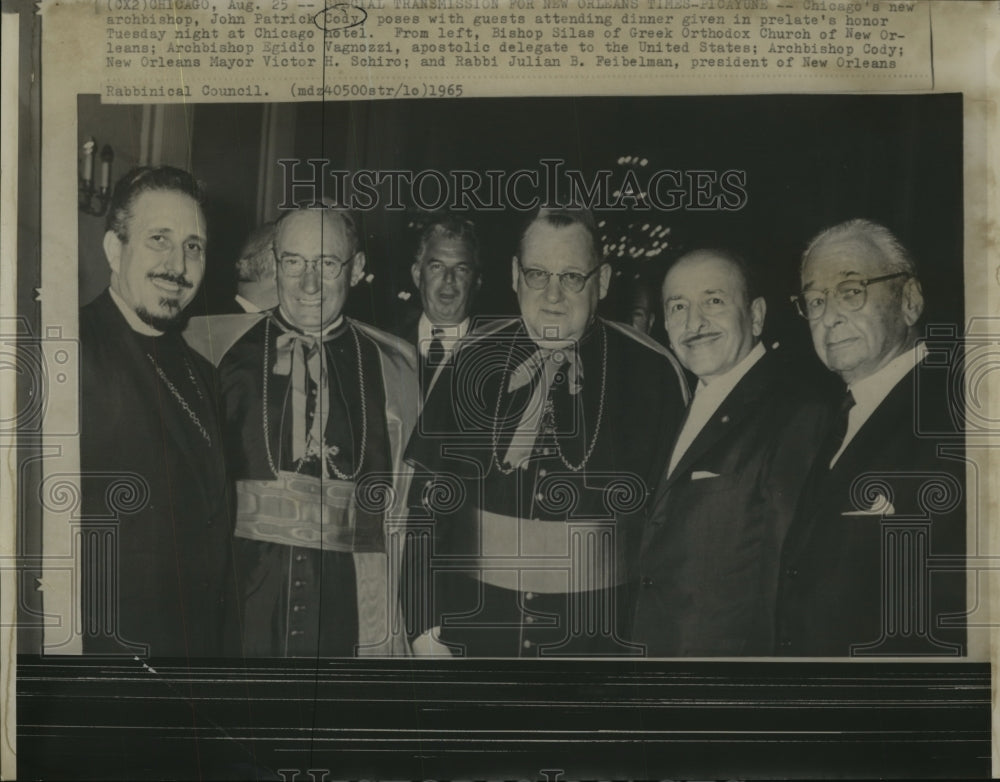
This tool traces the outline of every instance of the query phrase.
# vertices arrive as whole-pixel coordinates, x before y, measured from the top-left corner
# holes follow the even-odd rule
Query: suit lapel
[[[767,353],[747,373],[732,390],[719,407],[712,415],[690,445],[667,480],[667,489],[679,480],[685,477],[688,469],[737,427],[746,418],[756,412],[756,404],[769,385],[774,372],[773,366],[774,360],[771,353]]]
[[[843,473],[851,474],[847,479],[852,480],[857,469],[859,460],[869,464],[872,452],[876,452],[889,433],[898,431],[900,417],[908,414],[912,415],[914,408],[914,385],[916,368],[905,376],[889,393],[876,408],[848,444],[830,470],[831,483],[835,485],[841,483]],[[916,421],[912,421],[912,426],[916,427]]]
[[[650,521],[658,515],[665,514],[669,501],[669,494],[675,485],[690,481],[688,471],[695,463],[739,426],[747,417],[756,413],[757,404],[770,385],[776,370],[776,357],[769,351],[755,364],[732,390],[692,442],[670,475],[666,475],[673,449],[668,453],[662,476],[650,508]],[[646,523],[643,538],[643,550],[648,545],[659,525]]]
[[[824,464],[815,463],[804,485],[796,514],[796,519],[790,530],[786,547],[791,556],[795,556],[811,537],[814,525],[823,523],[823,519],[838,515],[845,509],[844,502],[851,484],[871,461],[872,454],[877,452],[887,436],[898,427],[900,417],[912,410],[915,373],[914,369],[898,383],[876,408],[849,443],[831,468]]]

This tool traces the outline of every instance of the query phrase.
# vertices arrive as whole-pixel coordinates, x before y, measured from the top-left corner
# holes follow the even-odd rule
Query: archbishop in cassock
[[[414,653],[495,656],[609,655],[642,653],[628,638],[641,512],[684,409],[687,391],[679,365],[660,346],[634,330],[595,317],[599,300],[605,296],[611,279],[590,214],[579,210],[542,210],[525,230],[511,268],[522,317],[497,321],[470,334],[438,373],[406,456],[420,475],[413,488],[403,583],[403,604]]]
[[[363,276],[364,260],[353,218],[343,211],[319,206],[285,213],[276,226],[275,242],[279,306],[261,316],[225,353],[220,364],[226,434],[237,499],[235,543],[244,654],[251,656],[344,656],[406,653],[406,638],[392,628],[397,591],[389,554],[395,497],[405,498],[407,470],[401,462],[402,449],[414,424],[418,394],[414,350],[400,340],[342,315],[349,289]]]

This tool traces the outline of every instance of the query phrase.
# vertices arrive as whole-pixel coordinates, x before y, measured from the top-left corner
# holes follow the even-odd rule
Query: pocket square
[[[719,474],[708,471],[693,471],[691,475],[691,480],[694,481],[706,479],[719,477]]]
[[[881,494],[878,494],[872,504],[868,509],[853,511],[843,512],[842,515],[847,516],[886,516],[895,514],[895,510],[888,498]]]

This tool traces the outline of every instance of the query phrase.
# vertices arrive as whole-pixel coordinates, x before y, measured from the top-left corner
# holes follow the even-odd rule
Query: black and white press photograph
[[[110,104],[94,93],[76,95],[77,210],[56,227],[78,256],[58,260],[72,299],[40,299],[78,340],[78,473],[70,523],[49,492],[23,497],[35,547],[59,535],[74,552],[58,624],[31,621],[49,610],[47,591],[21,595],[19,771],[35,778],[318,779],[402,778],[533,779],[807,776],[819,766],[836,775],[988,775],[988,701],[955,706],[934,682],[989,653],[984,581],[968,565],[982,535],[981,467],[966,454],[966,272],[962,93],[488,98],[280,103]],[[749,729],[782,739],[780,754]],[[939,709],[956,709],[946,735]],[[86,716],[68,706],[86,697]]]

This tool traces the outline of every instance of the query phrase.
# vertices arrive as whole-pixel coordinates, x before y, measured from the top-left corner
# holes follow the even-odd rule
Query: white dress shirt
[[[671,475],[684,454],[725,399],[745,375],[766,353],[763,343],[759,343],[737,364],[724,374],[713,377],[707,381],[699,379],[694,396],[672,454],[667,475]]]
[[[417,347],[422,358],[426,358],[432,341],[434,337],[433,331],[437,329],[437,336],[441,340],[444,351],[444,359],[449,358],[456,344],[468,331],[471,319],[467,318],[458,324],[435,325],[430,322],[425,313],[422,313],[418,323]]]
[[[921,342],[912,349],[905,352],[871,375],[847,386],[854,398],[855,404],[849,411],[847,428],[843,442],[840,448],[831,459],[831,468],[856,434],[890,392],[927,354],[926,345]]]
[[[235,300],[240,307],[247,313],[258,313],[263,311],[260,307],[237,293],[235,296]]]

